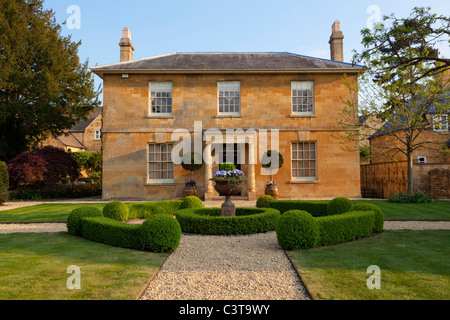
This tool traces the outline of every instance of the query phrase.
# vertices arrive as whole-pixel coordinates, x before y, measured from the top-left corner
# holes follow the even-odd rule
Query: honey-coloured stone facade
[[[212,146],[205,139],[207,129],[241,129],[245,132],[254,128],[254,137],[258,140],[261,129],[268,130],[270,147],[270,130],[278,130],[280,152],[284,158],[284,165],[272,178],[277,182],[280,192],[280,198],[303,199],[328,199],[339,196],[360,197],[359,152],[344,151],[342,141],[334,137],[341,130],[337,123],[341,111],[344,106],[342,99],[348,98],[348,90],[342,81],[343,73],[245,73],[200,73],[130,74],[127,79],[118,74],[103,74],[104,95],[103,124],[103,198],[107,200],[115,199],[146,200],[177,199],[183,196],[184,183],[190,179],[190,172],[185,170],[179,165],[174,166],[174,181],[161,183],[148,182],[148,143],[172,143],[172,132],[177,129],[185,129],[193,135],[195,122],[201,121],[203,141],[202,151]],[[300,141],[317,142],[317,181],[292,181],[291,143]],[[270,179],[260,164],[262,153],[257,144],[253,146],[246,142],[245,146],[246,162],[240,166],[248,178],[248,187],[242,194],[242,198],[255,199],[264,194],[265,185]],[[291,81],[314,81],[314,116],[292,116]],[[172,114],[164,117],[152,116],[150,112],[149,82],[171,82],[173,95]],[[225,116],[218,114],[218,85],[220,81],[240,81],[241,115]],[[217,199],[218,195],[214,190],[210,179],[219,164],[205,165],[194,174],[200,198]],[[256,152],[257,164],[250,164],[248,156],[249,151]],[[356,73],[347,76],[356,82]],[[353,142],[348,142],[350,147],[355,147]],[[180,141],[174,141],[175,146]]]

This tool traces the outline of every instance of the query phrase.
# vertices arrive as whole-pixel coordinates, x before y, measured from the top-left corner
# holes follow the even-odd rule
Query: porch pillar
[[[249,148],[249,158],[247,168],[247,187],[248,197],[250,201],[256,200],[256,182],[255,171],[256,157],[255,150],[256,152],[254,141],[252,141],[248,144]]]
[[[204,156],[205,170],[205,201],[212,200],[213,195],[214,191],[213,181],[209,180],[213,178],[212,165],[211,147],[211,143],[210,143],[205,146]]]

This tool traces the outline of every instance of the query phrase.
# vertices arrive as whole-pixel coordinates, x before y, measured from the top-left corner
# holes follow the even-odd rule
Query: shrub
[[[181,239],[181,227],[177,220],[170,216],[166,215],[153,215],[142,224],[141,232],[141,236],[143,248],[155,252],[163,252],[172,251],[178,247]]]
[[[124,221],[128,219],[129,217],[129,207],[124,203],[118,201],[115,201],[107,203],[103,209],[103,213],[104,217],[119,221]]]
[[[228,163],[226,162],[219,165],[219,171],[229,171],[236,170],[236,168],[234,164],[232,163]]]
[[[301,210],[306,211],[315,217],[320,216],[327,216],[327,206],[329,201],[315,201],[293,200],[274,200],[270,202],[270,207],[280,211],[281,215],[282,214],[287,211],[294,210]]]
[[[100,209],[92,207],[79,207],[81,208],[74,209],[69,215],[67,221],[67,229],[68,233],[72,235],[79,236],[81,235],[81,219],[85,217],[101,217],[102,213]]]
[[[176,216],[183,232],[199,234],[222,235],[251,234],[272,231],[274,230],[280,214],[278,211],[270,208],[246,208],[238,207],[236,210],[236,216],[231,216],[225,217],[221,216],[221,208],[187,209],[176,211]]]
[[[383,231],[384,223],[384,215],[381,209],[375,205],[370,203],[356,203],[358,204],[353,204],[350,210],[351,211],[373,211],[375,214],[375,224],[374,231],[377,232],[381,232]]]
[[[352,203],[349,199],[342,197],[337,197],[339,198],[335,198],[328,203],[327,208],[327,213],[328,215],[332,215],[341,214],[349,211],[353,204]]]
[[[51,185],[56,185],[62,178],[67,177],[73,181],[78,177],[78,165],[68,152],[67,154],[63,149],[48,146],[29,153],[23,153],[10,160],[7,164],[9,173],[10,181],[9,180],[11,190],[15,189],[24,185],[28,187],[48,189]]]
[[[400,193],[389,198],[388,201],[396,203],[430,203],[432,202],[432,198],[426,194],[421,192],[417,192],[413,193]]]
[[[316,218],[319,228],[320,236],[318,245],[329,245],[352,240],[360,238],[365,236],[369,236],[375,229],[375,212],[371,211],[355,211],[339,214]]]
[[[8,196],[9,178],[7,166],[5,162],[0,161],[0,205],[8,200]]]
[[[280,247],[286,250],[290,250],[310,248],[314,247],[317,243],[319,238],[319,228],[316,219],[309,212],[298,210],[291,210],[284,213],[279,220],[276,227],[276,234],[278,243]]]
[[[89,240],[106,244],[118,247],[136,249],[142,250],[143,246],[141,236],[141,225],[137,224],[129,224],[103,217],[94,217],[90,218],[81,218],[81,233],[83,237]]]
[[[128,219],[132,219],[147,218],[155,214],[161,214],[174,215],[177,210],[180,209],[182,202],[181,200],[173,200],[169,201],[159,201],[144,203],[129,204],[129,215]]]
[[[263,195],[265,196],[262,196],[257,199],[256,206],[258,208],[269,208],[270,206],[270,202],[274,200],[275,200],[272,196],[268,195]]]
[[[203,208],[204,206],[202,201],[198,197],[194,196],[188,196],[184,198],[183,197],[182,202],[180,208],[180,209],[195,208]]]

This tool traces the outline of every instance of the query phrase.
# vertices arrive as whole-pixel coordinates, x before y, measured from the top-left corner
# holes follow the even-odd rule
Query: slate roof
[[[58,138],[62,144],[63,144],[68,147],[74,147],[80,149],[86,149],[86,147],[71,133],[70,132],[67,136],[65,135],[60,135]]]
[[[175,53],[139,59],[90,68],[92,71],[101,76],[103,73],[138,72],[196,72],[233,71],[274,72],[321,71],[325,70],[337,72],[360,72],[363,67],[359,65],[312,57],[286,52],[209,52],[196,52],[192,53]]]
[[[87,119],[86,120],[82,120],[75,124],[69,131],[70,132],[84,132],[88,125],[89,126],[97,117],[97,116],[101,114],[102,112],[102,107],[94,107],[92,111],[89,114]]]

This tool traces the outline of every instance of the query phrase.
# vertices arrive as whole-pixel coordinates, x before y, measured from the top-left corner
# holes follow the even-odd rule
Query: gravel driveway
[[[193,300],[279,300],[303,300],[310,299],[296,272],[282,249],[278,246],[275,231],[262,234],[235,236],[204,236],[183,234],[179,248],[165,261],[160,270],[142,296],[141,300],[176,300],[180,299]]]

